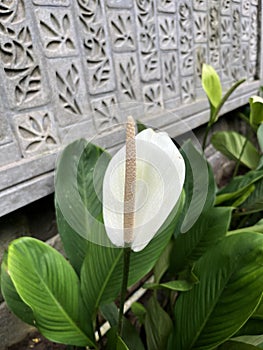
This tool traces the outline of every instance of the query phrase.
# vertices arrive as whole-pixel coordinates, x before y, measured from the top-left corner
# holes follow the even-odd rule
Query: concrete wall
[[[245,77],[247,81],[226,106],[225,111],[246,103],[249,96],[256,92],[261,82],[262,66],[260,56],[261,6],[258,0],[111,0],[14,0],[3,2],[0,9],[0,216],[12,211],[53,192],[53,171],[57,151],[71,140],[80,136],[91,138],[99,136],[103,145],[109,147],[120,143],[123,139],[116,126],[126,120],[128,113],[153,125],[164,128],[173,136],[200,125],[208,119],[208,105],[201,88],[200,73],[202,61],[209,63],[216,68],[226,89],[236,80]]]

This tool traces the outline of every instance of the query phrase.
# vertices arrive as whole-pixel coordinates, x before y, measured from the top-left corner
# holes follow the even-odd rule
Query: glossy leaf
[[[232,131],[223,131],[214,133],[211,139],[212,145],[219,151],[227,157],[232,160],[238,161],[240,157],[241,163],[251,169],[256,169],[258,165],[260,157],[258,152],[253,144],[242,135],[236,132]]]
[[[255,187],[253,192],[240,207],[240,210],[242,214],[247,214],[257,212],[259,212],[263,210],[263,179],[261,179],[255,183]]]
[[[257,133],[257,137],[261,152],[263,153],[263,122],[258,128]]]
[[[107,333],[107,337],[108,341],[107,345],[107,349],[111,350],[116,348],[119,341],[117,332],[118,316],[118,311],[117,307],[114,303],[110,303],[112,304],[104,305],[101,309],[102,313],[105,318],[111,325],[111,329]],[[130,350],[144,350],[144,347],[138,333],[135,328],[125,316],[123,320],[122,341],[126,347]],[[121,345],[123,346],[123,344],[119,344]]]
[[[102,304],[106,304],[112,302],[116,298],[119,293],[122,279],[123,257],[123,249],[105,247],[97,245],[93,245],[90,249],[84,261],[81,272],[81,287],[86,306],[90,311],[95,310]],[[145,249],[139,252],[132,252],[130,260],[129,285],[131,285],[135,283],[152,269],[161,254],[168,243],[175,229],[178,220],[177,207],[168,219],[169,224],[165,223],[153,240],[148,245]],[[97,274],[93,274],[95,270]],[[178,211],[180,214],[180,209]]]
[[[218,191],[216,199],[216,203],[217,205],[222,204],[226,205],[233,206],[233,203],[241,196],[248,191],[250,187],[254,185],[255,183],[263,178],[263,171],[257,171],[259,170],[255,171],[250,171],[244,175],[235,177],[230,181],[230,183],[223,188]]]
[[[202,67],[202,85],[205,92],[212,106],[215,108],[218,106],[221,100],[222,96],[222,89],[220,79],[217,73],[212,66],[209,65],[204,63]]]
[[[212,349],[229,339],[233,335],[246,323],[257,307],[260,301],[262,293],[263,273],[263,235],[254,233],[252,234],[242,234],[227,237],[212,248],[196,263],[194,271],[200,279],[200,283],[196,284],[193,289],[188,292],[181,294],[175,306],[175,319],[176,331],[173,335],[169,350],[175,349],[182,350],[196,349],[201,350]]]
[[[131,310],[138,319],[141,324],[144,324],[145,321],[146,309],[143,305],[138,302],[134,302],[131,306]]]
[[[167,345],[168,338],[172,330],[173,325],[171,320],[169,316],[158,303],[155,297],[153,297],[148,301],[146,309],[147,311],[145,318],[145,328],[147,344],[147,349],[155,350],[166,349]]]
[[[256,347],[256,346],[245,343],[240,342],[236,341],[228,341],[218,348],[218,350],[256,350],[261,348]]]
[[[90,345],[94,345],[91,320],[86,319],[81,297],[78,278],[73,269],[65,259],[57,251],[46,244],[33,238],[24,237],[14,241],[9,247],[8,256],[8,268],[10,275],[15,287],[21,298],[33,311],[36,325],[42,334],[47,338],[53,341],[71,345],[83,346]]]
[[[256,127],[263,122],[263,99],[259,96],[255,96],[257,95],[250,97],[249,101],[250,107],[250,117],[249,117],[251,125],[255,127]]]
[[[26,304],[22,300],[17,292],[8,272],[7,259],[7,253],[2,261],[1,270],[1,291],[7,305],[10,310],[18,317],[27,324],[34,325],[34,317],[32,309]]]
[[[204,212],[213,206],[215,198],[216,187],[213,173],[210,166],[206,160],[193,144],[191,141],[187,141],[182,148],[182,152],[186,166],[186,172],[184,188],[185,192],[185,202],[183,210],[175,232],[175,237],[180,233],[185,233],[192,227],[199,217],[202,212]]]
[[[98,147],[84,140],[78,140],[67,146],[60,156],[58,161],[55,182],[55,192],[56,204],[58,207],[69,227],[78,234],[87,240],[96,244],[101,244],[107,246],[113,246],[105,233],[105,229],[102,220],[102,210],[101,205],[102,195],[101,190],[104,174],[109,161],[109,155]],[[74,253],[70,253],[71,249],[67,247],[69,258]],[[76,262],[79,268],[80,261]]]
[[[213,208],[208,211],[203,213],[189,231],[177,237],[174,243],[173,253],[171,255],[171,268],[175,271],[181,271],[198,259],[211,247],[217,243],[221,239],[225,236],[230,224],[231,214],[232,208]]]
[[[152,289],[165,289],[175,291],[186,291],[191,290],[194,284],[184,280],[174,280],[176,281],[171,281],[163,283],[157,284],[159,283],[148,283],[143,286],[143,288]]]

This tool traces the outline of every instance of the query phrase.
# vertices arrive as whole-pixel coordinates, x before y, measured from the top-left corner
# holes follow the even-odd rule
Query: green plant
[[[178,200],[178,181],[171,193],[177,196],[178,201],[168,217],[156,235],[149,235],[146,240],[139,236],[136,252],[132,250],[132,242],[120,239],[120,247],[116,248],[110,241],[119,238],[108,236],[105,230],[102,198],[104,175],[109,168],[110,156],[104,150],[84,140],[78,140],[66,147],[59,160],[56,179],[56,207],[58,227],[68,261],[48,245],[33,238],[23,237],[12,242],[2,264],[1,285],[3,295],[10,309],[25,322],[36,325],[47,338],[62,343],[93,348],[120,349],[172,349],[186,350],[193,349],[258,349],[263,340],[259,335],[263,334],[263,309],[261,300],[263,289],[263,249],[262,222],[255,223],[249,227],[233,227],[236,212],[233,208],[245,203],[258,203],[259,193],[251,190],[263,177],[261,169],[254,170],[235,180],[218,194],[211,169],[204,157],[189,140],[183,145],[181,151],[185,164],[185,176],[184,189]],[[121,290],[123,295],[127,285],[131,286],[151,271],[153,272],[153,282],[144,286],[148,291],[149,297],[146,303],[135,302],[132,306],[132,312],[137,324],[137,330],[117,307],[116,300]],[[95,330],[99,329],[98,314],[109,321],[111,327],[104,339],[95,339]],[[129,246],[129,263],[123,259]],[[159,159],[155,148],[154,157]],[[169,175],[171,184],[175,179]],[[140,337],[138,326],[144,336]]]
[[[207,143],[207,138],[210,131],[212,127],[218,120],[220,111],[223,106],[227,101],[231,95],[241,84],[245,82],[245,78],[238,81],[226,92],[224,96],[222,96],[222,88],[219,76],[218,75],[212,66],[204,63],[202,66],[202,86],[207,96],[209,102],[210,108],[210,115],[208,123],[206,129],[203,141],[203,145],[202,147],[204,151]]]

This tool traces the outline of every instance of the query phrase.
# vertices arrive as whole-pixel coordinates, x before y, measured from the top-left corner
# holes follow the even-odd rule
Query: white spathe
[[[185,175],[185,164],[182,156],[179,151],[170,138],[166,133],[156,133],[151,129],[147,129],[136,135],[136,182],[135,199],[134,238],[131,247],[133,251],[140,251],[150,242],[164,222],[176,204],[182,191]],[[124,216],[124,196],[125,174],[125,145],[111,160],[105,173],[103,185],[103,213],[105,228],[108,236],[112,243],[119,247],[124,247],[124,230],[123,226]]]

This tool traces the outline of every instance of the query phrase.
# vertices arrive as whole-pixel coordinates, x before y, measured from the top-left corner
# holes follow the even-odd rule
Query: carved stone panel
[[[262,85],[263,51],[259,42],[262,31],[261,4],[258,0],[66,0],[3,0],[0,6],[0,187],[0,200],[8,198],[7,189],[19,182],[18,191],[22,186],[28,197],[23,194],[21,203],[5,203],[5,213],[36,198],[38,194],[30,194],[30,181],[42,182],[42,173],[52,178],[51,169],[53,165],[48,168],[39,169],[42,157],[53,159],[61,147],[80,136],[92,138],[99,134],[99,140],[108,147],[115,147],[123,141],[111,136],[120,132],[115,126],[124,122],[129,114],[149,125],[153,122],[159,127],[165,126],[168,131],[177,132],[177,115],[196,127],[208,119],[207,101],[201,83],[202,64],[206,62],[216,69],[222,81],[223,89],[228,89],[237,79],[246,78],[248,82],[236,92],[235,103],[230,103],[228,109],[241,104]],[[24,169],[31,169],[30,174],[18,175],[21,163]],[[4,182],[2,174],[12,182]],[[44,164],[52,164],[47,159]]]

